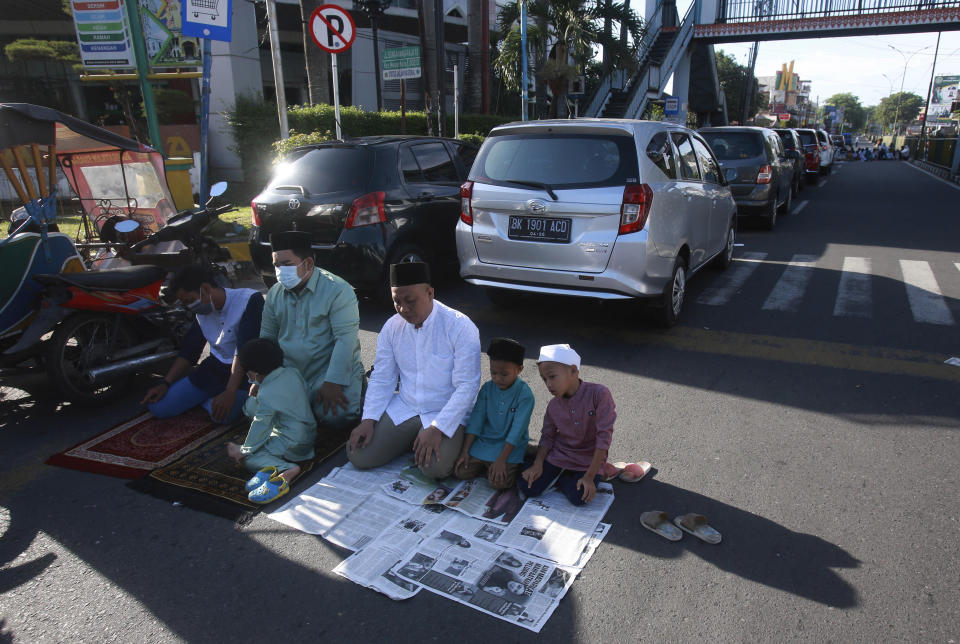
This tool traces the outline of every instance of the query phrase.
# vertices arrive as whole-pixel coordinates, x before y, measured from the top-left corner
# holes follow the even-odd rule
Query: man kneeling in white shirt
[[[367,389],[361,423],[351,432],[347,457],[356,468],[367,469],[384,465],[412,447],[419,467],[424,474],[437,479],[445,478],[451,474],[464,440],[464,427],[474,404],[481,381],[481,354],[478,329],[467,316],[435,300],[428,265],[421,262],[406,262],[390,266],[391,293],[397,313],[385,323],[378,337],[374,367]]]

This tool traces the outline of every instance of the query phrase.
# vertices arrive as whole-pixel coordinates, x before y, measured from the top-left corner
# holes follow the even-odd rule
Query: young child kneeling
[[[601,472],[606,461],[616,417],[614,401],[608,388],[600,384],[584,382],[579,378],[580,356],[567,344],[542,346],[538,362],[540,375],[553,397],[547,405],[540,442],[534,463],[522,475],[519,485],[521,492],[529,497],[540,496],[556,479],[558,488],[575,506],[587,503],[596,495],[596,484],[602,480]]]
[[[249,499],[256,503],[267,503],[289,492],[289,484],[302,470],[297,463],[313,459],[317,425],[311,409],[308,388],[301,374],[295,368],[283,367],[283,353],[278,344],[271,339],[259,338],[247,342],[238,352],[238,360],[252,385],[251,394],[244,406],[244,412],[252,422],[243,446],[230,442],[227,446],[229,456],[245,466],[248,471],[257,473],[246,483]]]
[[[509,489],[514,487],[521,468],[528,439],[528,428],[535,401],[530,387],[518,376],[522,372],[525,347],[511,339],[497,338],[492,340],[487,352],[490,362],[491,380],[482,385],[465,431],[464,444],[453,473],[459,479],[470,479],[486,474],[489,484],[496,489]]]

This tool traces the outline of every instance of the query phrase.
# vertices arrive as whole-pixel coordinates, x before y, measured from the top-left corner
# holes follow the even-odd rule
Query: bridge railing
[[[717,23],[741,22],[754,22],[770,20],[811,18],[890,13],[909,11],[960,7],[960,0],[720,0],[718,4]]]

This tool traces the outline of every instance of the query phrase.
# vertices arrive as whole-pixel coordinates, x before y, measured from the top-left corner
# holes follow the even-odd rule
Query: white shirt
[[[465,424],[474,405],[481,380],[481,355],[478,329],[466,315],[434,300],[433,309],[419,329],[396,314],[385,323],[378,337],[374,368],[367,389],[362,419],[378,421],[385,411],[396,425],[418,415],[424,428],[434,424],[447,438],[453,436],[459,425]],[[400,380],[399,391],[395,394],[398,376]]]
[[[243,288],[237,289],[225,288],[225,302],[223,308],[204,315],[197,315],[196,319],[210,347],[210,353],[222,363],[231,365],[237,350],[237,328],[252,296],[258,294],[257,290]]]

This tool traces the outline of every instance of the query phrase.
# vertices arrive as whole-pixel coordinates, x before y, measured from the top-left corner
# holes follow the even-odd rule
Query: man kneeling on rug
[[[172,418],[202,404],[215,422],[231,423],[240,418],[248,389],[243,385],[244,373],[235,362],[237,348],[249,340],[259,336],[264,302],[263,296],[254,289],[228,289],[217,286],[213,277],[205,267],[197,265],[184,267],[173,278],[169,290],[197,317],[183,339],[178,356],[162,380],[148,390],[141,404],[147,404],[149,411],[157,418]],[[192,365],[196,364],[208,343],[211,354],[190,374],[186,375]]]
[[[301,473],[298,463],[313,459],[317,427],[311,407],[307,384],[297,369],[283,366],[284,355],[278,344],[271,339],[259,338],[248,342],[239,349],[238,359],[251,384],[250,395],[244,406],[244,411],[252,422],[243,446],[231,442],[227,444],[228,455],[251,472],[257,472],[246,484],[249,500],[256,503],[267,503],[287,493],[291,482]]]
[[[393,264],[390,268],[391,293],[397,314],[388,319],[378,336],[374,368],[368,385],[361,423],[352,431],[349,442],[348,458],[355,467],[364,469],[382,466],[412,447],[419,467],[425,475],[438,479],[449,476],[460,453],[464,438],[464,426],[476,399],[481,377],[479,331],[467,316],[435,300],[427,264],[419,262]]]

